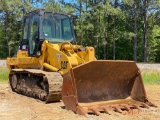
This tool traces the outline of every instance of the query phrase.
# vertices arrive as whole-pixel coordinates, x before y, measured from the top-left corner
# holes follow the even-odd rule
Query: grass
[[[8,81],[9,70],[6,68],[0,68],[0,83],[7,83]]]
[[[142,73],[142,77],[145,84],[159,84],[160,86],[160,75],[157,73]]]

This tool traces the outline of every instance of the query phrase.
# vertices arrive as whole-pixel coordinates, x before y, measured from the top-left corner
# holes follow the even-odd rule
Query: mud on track
[[[159,106],[158,108],[143,109],[142,111],[137,110],[131,111],[125,115],[115,112],[114,111],[112,115],[104,114],[106,113],[101,113],[100,116],[90,115],[89,114],[89,118],[85,118],[84,116],[78,115],[70,111],[65,110],[63,102],[52,103],[50,104],[46,104],[38,100],[24,96],[14,93],[9,89],[8,84],[1,83],[0,86],[0,120],[76,120],[104,120],[108,119],[115,120],[126,120],[130,119],[131,120],[140,119],[140,120],[144,119],[151,120],[160,119],[160,89],[160,85],[145,85],[148,97],[150,98],[152,102],[157,103],[155,104]]]

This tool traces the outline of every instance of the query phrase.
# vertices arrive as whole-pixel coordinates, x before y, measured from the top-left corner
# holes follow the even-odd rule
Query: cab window
[[[38,15],[36,15],[32,17],[31,20],[30,34],[29,43],[29,52],[30,54],[34,54],[36,42],[36,40],[38,37]]]

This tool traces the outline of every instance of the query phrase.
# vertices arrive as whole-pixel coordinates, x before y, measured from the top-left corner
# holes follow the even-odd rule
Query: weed
[[[160,84],[160,75],[157,73],[142,73],[142,77],[145,84]]]
[[[8,79],[9,71],[7,68],[0,68],[0,83],[7,83]]]

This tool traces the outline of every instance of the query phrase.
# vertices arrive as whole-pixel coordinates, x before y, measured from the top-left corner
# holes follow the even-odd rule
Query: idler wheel
[[[16,74],[15,73],[12,77],[11,82],[10,80],[11,84],[10,82],[12,88],[15,90],[17,88],[18,78]]]

